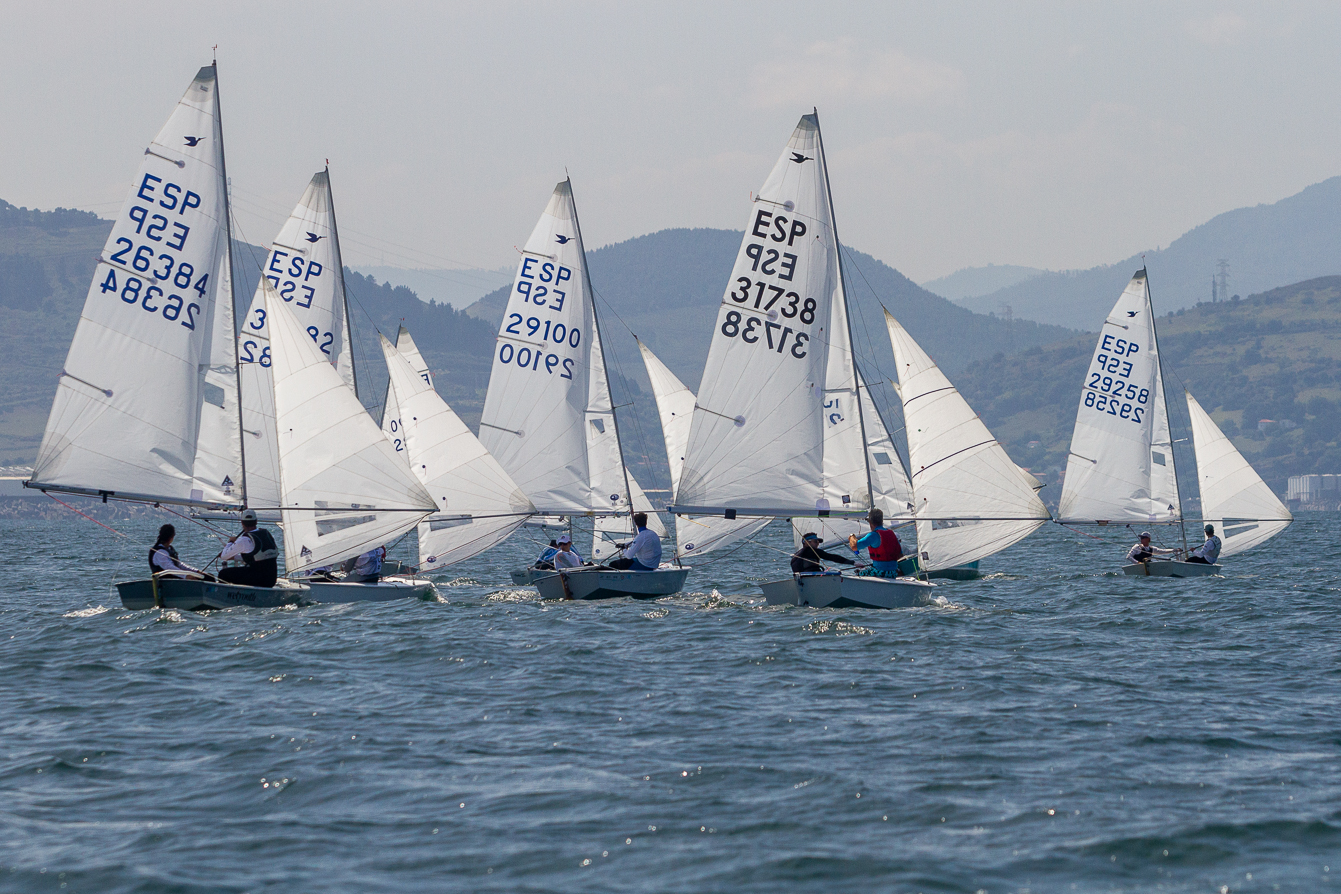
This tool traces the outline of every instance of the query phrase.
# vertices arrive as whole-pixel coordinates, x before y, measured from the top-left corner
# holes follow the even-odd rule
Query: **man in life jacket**
[[[900,542],[894,532],[884,528],[883,512],[879,509],[873,509],[868,513],[867,520],[871,529],[869,533],[858,539],[856,535],[850,535],[848,544],[855,554],[862,548],[867,548],[872,564],[871,568],[862,570],[857,573],[865,576],[892,577],[899,577],[898,561],[903,556]]]
[[[1186,561],[1191,563],[1208,564],[1213,565],[1217,563],[1222,547],[1222,542],[1219,537],[1215,535],[1214,525],[1207,524],[1204,528],[1206,539],[1202,546],[1192,550]]]
[[[221,558],[225,561],[236,559],[241,561],[241,565],[221,569],[218,576],[221,581],[255,587],[273,587],[277,580],[278,568],[277,564],[278,550],[275,540],[266,529],[258,527],[256,511],[246,508],[241,515],[242,531],[233,537],[221,553]]]

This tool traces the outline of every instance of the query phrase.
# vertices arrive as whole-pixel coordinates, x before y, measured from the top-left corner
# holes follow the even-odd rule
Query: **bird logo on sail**
[[[556,234],[556,240],[560,245],[565,244],[570,241],[572,237],[567,236],[562,234]]]
[[[200,141],[206,138],[203,137],[186,136],[184,138],[188,147],[196,147]]]
[[[307,233],[307,237],[306,241],[314,244],[324,237],[318,235],[309,231]]]
[[[1127,314],[1129,318],[1135,317],[1137,315],[1138,311],[1128,311]]]
[[[799,164],[812,159],[798,152],[793,152],[791,160],[795,163]]]

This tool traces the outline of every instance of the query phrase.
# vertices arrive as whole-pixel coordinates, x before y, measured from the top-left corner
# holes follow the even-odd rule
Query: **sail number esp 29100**
[[[809,326],[815,322],[817,303],[813,297],[803,297],[792,287],[799,255],[791,251],[796,240],[806,235],[807,227],[803,221],[761,209],[755,215],[750,234],[753,238],[745,244],[735,272],[742,274],[734,278],[724,303],[729,307],[720,326],[720,333],[727,338],[738,338],[747,345],[763,345],[767,350],[801,359],[806,358],[810,334],[800,330],[800,325]]]
[[[521,264],[515,290],[522,298],[522,304],[535,308],[534,314],[508,312],[499,338],[498,359],[502,364],[511,364],[535,372],[544,371],[568,379],[573,379],[574,358],[561,356],[553,351],[576,351],[581,343],[582,331],[578,326],[569,326],[554,319],[552,315],[563,313],[568,291],[560,287],[573,279],[573,269],[563,265],[528,257]],[[513,344],[513,338],[523,344]]]

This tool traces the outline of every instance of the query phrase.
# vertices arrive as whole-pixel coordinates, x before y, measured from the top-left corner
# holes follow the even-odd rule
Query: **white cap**
[[[242,522],[257,522],[257,512],[253,509],[244,509],[242,512],[240,517]]]
[[[562,544],[571,544],[571,537],[566,534],[558,536],[557,543]]]

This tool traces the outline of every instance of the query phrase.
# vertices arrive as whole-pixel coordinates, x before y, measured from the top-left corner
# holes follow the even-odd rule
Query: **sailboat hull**
[[[192,611],[218,610],[239,607],[270,608],[296,604],[307,600],[308,592],[307,587],[285,582],[273,588],[255,587],[218,582],[166,578],[157,582],[157,601],[154,582],[148,579],[118,583],[116,587],[125,609],[140,610],[161,607]]]
[[[1151,560],[1141,564],[1128,564],[1123,566],[1123,571],[1126,576],[1149,577],[1193,578],[1220,575],[1223,566],[1165,560]]]
[[[545,571],[533,581],[543,599],[571,599],[590,600],[619,598],[654,599],[681,592],[690,568],[665,568],[654,571],[622,571],[591,568],[558,573]]]
[[[935,585],[909,578],[894,579],[843,575],[833,572],[797,574],[785,579],[759,584],[768,605],[792,605],[827,608],[863,608],[886,609],[906,608],[929,604],[935,591]]]
[[[423,578],[383,578],[375,583],[333,582],[308,582],[309,592],[304,601],[332,604],[360,602],[380,602],[406,598],[433,599],[437,594],[432,582]]]
[[[540,569],[532,567],[528,568],[516,569],[509,573],[513,584],[517,586],[532,586],[540,577],[554,574],[553,569]]]

